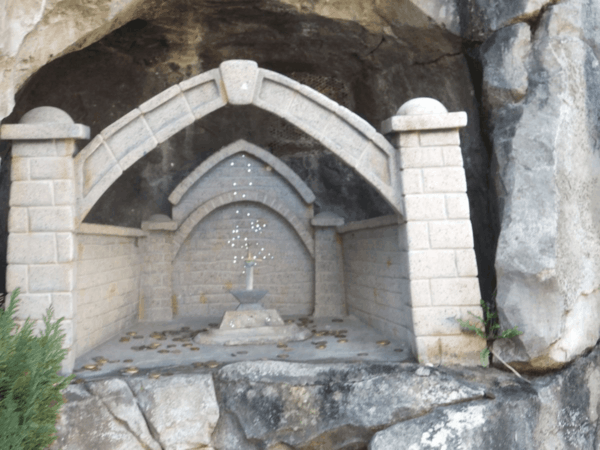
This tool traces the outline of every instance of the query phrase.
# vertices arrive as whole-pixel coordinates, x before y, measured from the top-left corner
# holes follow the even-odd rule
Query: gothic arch
[[[278,73],[259,68],[255,62],[244,60],[230,60],[222,63],[218,69],[214,69],[175,85],[147,101],[106,128],[91,141],[75,158],[77,204],[76,225],[80,224],[96,202],[124,171],[149,152],[181,130],[210,113],[226,105],[254,105],[287,120],[314,138],[352,167],[384,197],[397,213],[404,216],[393,146],[368,123],[347,109],[312,89]]]
[[[215,210],[226,205],[243,201],[257,203],[261,204],[272,210],[285,219],[298,235],[305,246],[309,254],[314,258],[314,241],[310,230],[290,211],[280,201],[266,193],[255,190],[240,190],[235,192],[228,192],[213,198],[199,207],[192,213],[187,218],[181,225],[175,234],[173,240],[173,247],[172,260],[175,259],[184,241],[198,223]]]

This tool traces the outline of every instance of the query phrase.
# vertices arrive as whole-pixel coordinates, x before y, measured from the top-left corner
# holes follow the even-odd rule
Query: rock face
[[[51,449],[181,449],[204,448],[218,450],[310,450],[483,449],[595,449],[600,430],[600,349],[596,349],[563,371],[527,381],[494,369],[436,368],[407,364],[355,363],[317,364],[253,361],[227,365],[213,373],[189,373],[151,380],[142,375],[126,380],[115,378],[69,386],[64,392],[67,402],[61,409],[57,441]]]
[[[487,110],[490,114],[491,134],[497,170],[495,176],[500,202],[501,227],[496,260],[498,283],[497,305],[503,327],[518,326],[525,334],[509,342],[501,342],[495,347],[503,358],[525,368],[540,370],[560,366],[595,345],[600,335],[600,226],[598,220],[599,179],[598,130],[600,66],[594,52],[600,43],[600,34],[592,23],[599,17],[600,7],[596,2],[570,1],[547,7],[534,33],[527,24],[515,24],[496,32],[482,48],[484,67],[483,85]]]

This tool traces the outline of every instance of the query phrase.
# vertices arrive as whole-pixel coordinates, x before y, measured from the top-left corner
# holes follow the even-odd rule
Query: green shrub
[[[45,326],[45,333],[38,337],[32,335],[34,323],[27,319],[19,331],[14,319],[17,308],[19,289],[12,292],[9,304],[4,309],[0,309],[0,450],[39,450],[51,445],[56,439],[56,430],[55,425],[59,409],[63,402],[61,391],[70,383],[74,376],[63,377],[58,374],[67,351],[61,348],[64,335],[59,328],[63,317],[52,323],[53,309],[49,308],[43,319]]]

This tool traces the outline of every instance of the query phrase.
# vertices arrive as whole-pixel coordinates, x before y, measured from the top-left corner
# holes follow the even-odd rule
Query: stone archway
[[[399,188],[393,146],[369,124],[355,114],[314,90],[277,73],[259,68],[254,61],[233,60],[222,63],[220,67],[175,85],[144,103],[102,131],[75,158],[75,177],[77,193],[76,224],[80,224],[105,191],[134,163],[179,131],[212,112],[226,105],[253,105],[283,118],[313,137],[353,168],[381,194],[397,213],[403,215],[402,196]]]

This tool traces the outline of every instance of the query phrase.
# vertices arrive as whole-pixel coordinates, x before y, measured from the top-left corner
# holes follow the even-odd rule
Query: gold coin
[[[155,349],[162,345],[163,344],[157,343],[156,342],[151,344],[148,347],[151,349]]]
[[[104,364],[108,362],[108,360],[102,356],[98,357],[96,357],[92,358],[96,361],[96,363],[100,364]]]
[[[160,374],[158,373],[151,373],[147,376],[149,376],[149,378],[156,379],[160,378]]]
[[[343,329],[341,330],[337,330],[336,333],[343,334],[347,334],[348,330],[347,329]]]
[[[139,372],[138,368],[134,367],[128,367],[123,370],[123,372],[129,374],[134,374]]]
[[[122,362],[129,363],[133,362],[133,359],[126,359]]]
[[[140,351],[144,349],[146,347],[142,346],[132,346],[131,349],[135,351]]]
[[[324,344],[319,344],[321,345],[317,345],[316,348],[317,349],[322,350],[320,349],[325,349],[326,347],[326,345]]]
[[[349,341],[346,339],[338,339],[337,342],[340,343],[346,343]]]
[[[96,364],[87,364],[89,365],[84,365],[83,368],[87,370],[98,370],[98,365]]]
[[[343,322],[343,319],[335,318],[331,320],[333,321],[332,322],[336,323],[340,323]]]
[[[294,320],[292,319],[286,319],[284,322],[284,323],[289,324],[294,323]]]
[[[277,355],[278,358],[280,358],[284,359],[289,357],[289,355],[284,353],[282,354]]]
[[[182,338],[173,338],[172,341],[174,342],[178,342],[182,341]]]
[[[171,348],[176,347],[176,344],[171,344],[166,346],[168,347],[166,348]]]
[[[190,350],[193,351],[197,351],[200,349],[197,347],[191,347]]]
[[[393,350],[395,351],[393,352],[401,352],[405,350],[401,348],[397,348]]]
[[[313,345],[326,345],[327,343],[327,341],[319,341],[315,342],[312,342]]]
[[[119,342],[129,342],[130,340],[130,338],[128,337],[123,337],[121,338],[120,338]]]
[[[277,348],[283,348],[287,347],[287,344],[283,342],[279,342],[278,344],[277,342]]]
[[[181,345],[184,347],[190,347],[194,345],[191,343],[185,343]]]
[[[71,384],[79,384],[84,383],[84,380],[79,378],[75,379],[74,379]]]
[[[166,336],[162,336],[162,335],[159,337],[154,338],[157,340],[165,340],[167,339]]]
[[[206,363],[207,367],[211,368],[215,368],[219,366],[220,364],[218,362],[214,361],[209,361]]]
[[[152,338],[159,338],[164,336],[160,333],[154,332],[149,336]]]
[[[162,350],[158,350],[158,353],[165,354],[165,353],[169,353],[169,350],[163,349]]]
[[[121,361],[119,360],[111,360],[113,361],[109,361],[107,362],[112,364],[113,363],[117,363]]]
[[[134,331],[130,332],[125,333],[129,336],[134,336],[138,333]]]
[[[200,368],[204,366],[205,365],[201,362],[196,362],[192,364],[195,368]]]
[[[314,336],[320,337],[325,336],[326,332],[324,331],[318,331],[314,333],[316,335]]]
[[[377,345],[384,346],[391,344],[389,340],[380,340],[382,341],[377,341]]]

